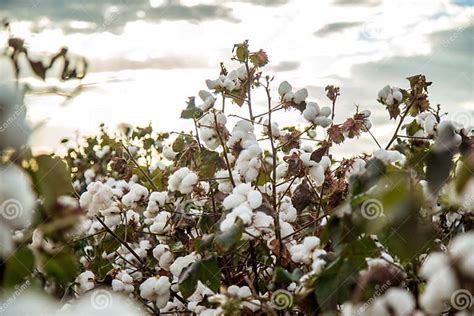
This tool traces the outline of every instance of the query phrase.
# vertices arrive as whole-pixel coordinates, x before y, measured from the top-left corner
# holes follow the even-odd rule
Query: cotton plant
[[[138,314],[177,314],[216,315],[295,313],[307,314],[414,315],[446,313],[471,313],[472,307],[463,305],[453,296],[473,290],[472,259],[472,207],[474,135],[444,118],[428,101],[428,83],[423,75],[411,77],[407,88],[384,87],[376,98],[388,109],[388,118],[398,120],[393,134],[385,144],[373,127],[372,112],[356,105],[345,118],[338,115],[339,87],[326,86],[326,100],[315,100],[306,88],[295,89],[277,76],[273,79],[263,71],[269,59],[263,50],[251,51],[247,42],[235,45],[232,59],[238,66],[231,69],[222,65],[216,80],[206,80],[208,91],[201,90],[180,116],[192,125],[192,131],[174,131],[158,133],[151,127],[131,127],[125,132],[115,134],[102,127],[98,135],[86,138],[77,145],[67,143],[66,167],[61,159],[50,156],[28,156],[1,166],[0,201],[14,198],[23,204],[21,226],[0,218],[2,240],[11,240],[9,251],[26,263],[34,261],[34,269],[18,271],[18,261],[10,259],[5,262],[6,270],[21,274],[19,278],[3,277],[1,281],[15,290],[15,280],[39,280],[38,287],[61,301],[63,306],[50,305],[53,310],[71,313],[91,310],[85,301],[101,293],[113,298],[112,311],[118,306],[131,315],[138,308]],[[339,157],[334,149],[360,137],[370,137],[377,149]],[[295,126],[286,126],[277,120],[279,110],[299,123]],[[264,92],[265,102],[253,97],[256,91]],[[4,161],[15,158],[1,148]],[[135,302],[131,311],[121,303]],[[49,178],[47,169],[59,165]]]

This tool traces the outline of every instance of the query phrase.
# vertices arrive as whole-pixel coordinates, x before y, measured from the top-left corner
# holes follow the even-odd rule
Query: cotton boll
[[[176,258],[176,259],[170,267],[170,271],[175,277],[179,277],[183,269],[187,268],[190,265],[198,259],[198,257],[193,253],[190,254],[185,256],[184,256]]]
[[[318,165],[316,166],[314,166],[309,169],[309,174],[314,181],[315,181],[318,186],[323,184],[325,178],[325,174],[324,169],[322,166]]]
[[[269,227],[273,224],[273,217],[270,216],[262,212],[258,211],[259,212],[256,212],[254,220],[254,226],[258,228],[262,228]]]
[[[279,86],[278,91],[279,95],[282,97],[284,96],[292,91],[292,87],[287,81],[283,81]]]
[[[391,89],[389,85],[386,85],[385,87],[378,92],[378,97],[381,99],[386,99],[390,93],[391,91]]]
[[[332,124],[332,120],[326,117],[321,116],[317,116],[313,121],[314,124],[321,127],[326,128],[328,127]]]
[[[304,110],[302,114],[303,116],[306,120],[311,122],[312,121],[316,118],[318,114],[315,108],[307,106],[305,110]]]
[[[280,219],[285,221],[288,222],[292,222],[296,221],[297,217],[297,211],[294,207],[291,200],[292,199],[287,196],[286,196],[281,199],[280,206],[280,216],[279,214]]]
[[[280,164],[276,167],[276,178],[279,179],[280,179],[286,176],[288,172],[288,164],[284,163]]]
[[[1,222],[12,228],[20,229],[29,226],[31,222],[35,205],[35,199],[30,180],[24,171],[18,167],[12,164],[1,166],[0,167],[0,221]]]
[[[280,136],[280,130],[277,122],[273,122],[271,125],[271,131],[272,137],[277,138]],[[268,120],[267,118],[264,122],[263,131],[264,135],[270,135],[268,127]]]
[[[283,98],[283,101],[286,102],[292,102],[294,95],[292,92],[289,92],[285,94]]]
[[[296,92],[295,93],[293,97],[293,101],[297,104],[299,104],[305,101],[308,96],[308,92],[306,88],[302,88],[304,89],[301,89]]]
[[[163,155],[166,159],[170,160],[174,160],[175,156],[176,158],[177,153],[174,152],[170,146],[165,145],[162,150]]]
[[[207,87],[212,90],[218,89],[220,86],[220,82],[217,78],[217,80],[213,80],[207,79],[206,82]]]
[[[150,231],[151,232],[155,234],[164,234],[170,231],[171,228],[169,223],[168,222],[171,216],[171,214],[167,212],[160,212],[154,219],[154,220],[153,224],[149,227]]]
[[[234,90],[236,86],[234,81],[227,79],[225,79],[224,84],[225,89],[229,90],[227,91],[232,91]]]
[[[329,117],[330,116],[332,112],[331,108],[326,106],[327,107],[322,107],[320,110],[319,116]]]
[[[231,194],[225,198],[223,202],[223,205],[225,209],[232,209],[238,206],[244,202],[246,201],[246,196],[241,194]]]
[[[261,206],[262,202],[262,196],[260,192],[254,190],[247,192],[247,199],[249,204],[252,209],[255,209]]]
[[[327,156],[323,156],[320,161],[319,164],[325,169],[323,170],[327,170],[331,165],[331,161],[329,157]]]
[[[95,276],[93,272],[91,271],[85,271],[77,276],[75,280],[76,283],[78,283],[76,291],[81,294],[82,294],[94,288],[95,286]]]
[[[243,204],[239,206],[232,211],[233,216],[238,217],[241,219],[244,225],[249,225],[252,221],[252,211],[249,207],[244,204]]]
[[[281,237],[284,238],[294,233],[294,229],[292,225],[282,219],[281,218],[280,223]]]
[[[403,96],[400,90],[397,89],[399,88],[393,88],[393,98],[396,102],[400,102],[402,100]]]
[[[171,285],[169,281],[168,277],[163,276],[159,277],[152,277],[148,279],[140,285],[140,296],[145,299],[152,301],[156,301],[157,308],[164,308],[167,304],[167,303],[170,298],[170,289]]]
[[[392,314],[398,316],[411,315],[415,308],[415,300],[412,295],[408,291],[394,287],[390,287],[379,299],[375,300],[371,311],[372,315],[388,315]]]

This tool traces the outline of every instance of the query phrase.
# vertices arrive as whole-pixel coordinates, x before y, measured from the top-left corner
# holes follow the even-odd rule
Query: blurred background
[[[151,121],[157,130],[190,130],[189,121],[178,119],[187,99],[206,87],[204,79],[216,79],[222,61],[232,69],[230,58],[233,44],[249,38],[251,49],[265,49],[271,62],[264,70],[275,76],[274,87],[286,79],[296,88],[308,87],[310,99],[327,106],[330,102],[325,96],[324,87],[329,84],[341,86],[341,96],[338,102],[335,121],[339,123],[354,113],[356,104],[372,111],[373,133],[384,144],[391,135],[395,122],[388,119],[388,113],[376,100],[378,90],[387,84],[407,88],[406,77],[422,73],[433,83],[430,94],[431,104],[439,104],[453,119],[474,126],[474,51],[473,0],[317,0],[244,0],[238,1],[216,0],[68,0],[0,0],[0,19],[9,19],[9,29],[0,30],[0,52],[6,52],[8,38],[14,36],[24,39],[30,57],[40,60],[66,46],[72,56],[84,56],[88,62],[88,74],[84,79],[61,82],[59,71],[49,73],[44,81],[37,79],[23,59],[19,81],[29,85],[35,93],[27,93],[28,119],[37,127],[30,144],[37,150],[62,150],[59,143],[62,138],[95,133],[102,122],[114,129],[120,122],[143,126]],[[0,83],[15,81],[15,72],[8,57],[0,55]],[[359,151],[369,151],[376,147],[368,135],[338,150],[350,152],[356,145]],[[299,116],[280,114],[281,125],[303,124]],[[257,95],[254,113],[265,112],[266,104]]]

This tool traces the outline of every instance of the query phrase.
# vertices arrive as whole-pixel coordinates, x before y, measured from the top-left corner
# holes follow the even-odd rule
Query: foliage
[[[18,225],[11,221],[2,221],[0,228],[13,234],[14,256],[2,263],[0,278],[5,288],[11,288],[27,279],[38,279],[36,287],[58,298],[74,298],[101,286],[133,297],[149,312],[195,313],[204,315],[277,314],[281,311],[319,315],[326,314],[413,315],[417,312],[453,314],[461,309],[451,297],[460,290],[474,291],[473,252],[459,250],[473,245],[474,137],[472,131],[446,120],[432,107],[428,97],[429,83],[423,75],[409,76],[407,89],[386,86],[378,93],[378,101],[388,110],[388,118],[397,120],[396,130],[384,150],[371,132],[370,111],[357,109],[347,118],[341,119],[334,116],[340,89],[332,85],[325,88],[330,106],[322,107],[308,100],[308,90],[296,90],[286,81],[280,84],[276,99],[271,89],[275,80],[262,72],[269,59],[263,50],[251,51],[247,42],[235,44],[232,60],[241,66],[229,72],[222,64],[217,79],[205,81],[210,91],[199,91],[199,98],[190,98],[180,117],[195,124],[195,132],[156,133],[150,125],[139,129],[123,125],[118,133],[110,133],[102,125],[100,135],[86,138],[79,144],[63,143],[69,148],[64,159],[47,155],[34,156],[22,146],[1,148],[3,165],[14,164],[28,173],[37,200],[32,225]],[[339,160],[332,156],[332,148],[350,138],[358,138],[363,133],[369,133],[380,149],[369,155],[360,155]],[[308,125],[279,127],[272,116],[278,110],[303,116]],[[231,130],[227,129],[229,102],[248,109],[248,117],[240,119]],[[267,96],[267,112],[255,115],[251,95],[259,89]],[[0,198],[7,201],[9,191],[1,187]],[[449,284],[444,291],[433,291],[443,283]],[[432,276],[442,270],[441,277]]]

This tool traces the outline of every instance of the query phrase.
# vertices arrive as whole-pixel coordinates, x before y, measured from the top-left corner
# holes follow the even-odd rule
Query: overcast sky
[[[433,82],[431,100],[462,120],[468,120],[474,126],[474,51],[473,0],[317,0],[246,0],[238,1],[216,0],[68,0],[0,0],[0,18],[7,17],[11,20],[13,33],[25,39],[31,51],[39,55],[55,51],[62,46],[68,46],[70,51],[88,58],[92,72],[85,81],[95,83],[65,106],[60,105],[65,101],[59,96],[28,97],[29,116],[34,123],[46,123],[34,138],[34,145],[50,147],[63,135],[70,135],[78,129],[83,133],[91,133],[101,121],[112,127],[121,122],[144,124],[151,120],[159,129],[187,127],[177,120],[186,98],[205,88],[204,80],[217,77],[220,61],[228,62],[233,44],[248,38],[253,49],[264,48],[268,53],[271,63],[267,70],[276,76],[275,85],[286,79],[296,88],[308,87],[311,98],[325,105],[324,86],[328,84],[340,85],[342,93],[336,114],[342,121],[358,105],[374,113],[374,129],[382,140],[388,138],[388,115],[375,100],[378,90],[387,84],[406,87],[405,77],[423,72]],[[12,80],[12,69],[4,58],[0,63],[0,81]],[[52,77],[43,84],[30,80],[30,73],[24,72],[24,80],[36,85],[57,84]],[[288,123],[301,123],[295,115]],[[366,138],[360,142],[369,146],[370,139]],[[1,34],[0,47],[7,35]]]

